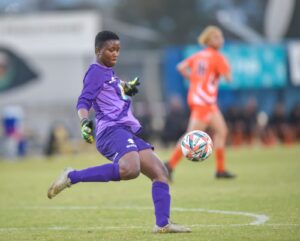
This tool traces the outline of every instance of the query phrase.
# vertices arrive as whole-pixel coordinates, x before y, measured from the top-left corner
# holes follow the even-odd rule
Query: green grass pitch
[[[300,240],[300,145],[290,147],[275,147],[264,149],[256,147],[251,148],[229,149],[227,155],[229,169],[238,174],[238,178],[234,180],[217,180],[213,179],[214,171],[214,161],[213,157],[202,163],[194,163],[184,160],[180,164],[175,174],[175,182],[171,185],[172,205],[171,218],[175,222],[192,227],[193,232],[189,234],[164,234],[160,235],[151,233],[154,223],[154,218],[151,197],[151,184],[145,177],[141,176],[135,180],[117,183],[81,183],[66,190],[52,200],[47,200],[46,193],[49,185],[65,166],[70,166],[78,169],[100,164],[106,161],[95,152],[84,155],[57,157],[50,159],[33,158],[20,162],[0,162],[0,241],[42,241],[46,240],[73,241],[119,240],[126,241],[156,240],[167,241],[212,241],[216,240],[239,241],[285,241]],[[162,159],[167,158],[169,151],[157,151]],[[256,221],[260,225],[250,225]]]

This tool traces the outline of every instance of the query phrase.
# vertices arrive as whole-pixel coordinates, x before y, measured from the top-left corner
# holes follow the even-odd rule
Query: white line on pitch
[[[79,227],[57,226],[54,226],[50,227],[4,227],[0,228],[0,232],[24,231],[95,231],[104,230],[102,231],[109,230],[118,230],[139,229],[150,229],[149,227],[143,226],[113,226],[91,227]],[[190,227],[205,228],[219,228],[234,227],[251,226],[248,224],[231,224],[225,225],[219,224],[221,225],[215,224],[208,225],[204,224],[197,224],[195,225],[190,225]],[[265,224],[261,226],[266,227],[276,227],[295,226],[300,226],[300,224],[291,224],[277,223],[279,224],[273,223],[275,224]]]
[[[248,224],[251,225],[259,225],[263,224],[269,220],[269,216],[262,214],[258,214],[246,212],[234,211],[215,210],[203,208],[176,208],[176,207],[171,209],[171,211],[182,212],[201,212],[212,213],[230,215],[237,215],[250,217],[256,219],[250,223]],[[125,206],[121,207],[111,206],[100,207],[96,206],[42,206],[33,206],[31,207],[24,207],[24,209],[44,209],[65,210],[73,210],[100,209],[105,210],[103,209],[121,210],[125,209],[134,210],[153,210],[153,207],[139,207]]]
[[[171,209],[172,211],[183,212],[203,212],[220,214],[231,215],[238,215],[250,217],[256,219],[247,225],[259,225],[263,224],[269,220],[269,216],[262,214],[258,214],[246,212],[238,211],[233,211],[215,210],[200,208],[176,208],[176,207]],[[125,210],[123,209],[130,210],[153,210],[153,207],[142,207],[122,206],[124,207],[116,206],[107,206],[103,207],[95,206],[28,206],[30,207],[26,206],[24,207],[20,207],[18,208],[25,209],[43,209],[64,210],[89,210],[89,209],[93,210],[97,209],[102,210],[108,209],[113,210]]]

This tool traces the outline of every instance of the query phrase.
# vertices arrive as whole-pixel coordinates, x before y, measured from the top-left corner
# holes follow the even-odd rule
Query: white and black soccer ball
[[[213,143],[210,137],[207,133],[204,132],[199,130],[195,130],[188,133],[184,136],[181,142],[181,148],[184,156],[188,159],[192,161],[198,162],[203,161],[209,157],[212,153],[213,147]]]

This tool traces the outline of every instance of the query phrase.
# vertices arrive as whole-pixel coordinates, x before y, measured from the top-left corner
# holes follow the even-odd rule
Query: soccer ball
[[[213,143],[209,135],[202,131],[196,130],[188,133],[184,136],[181,142],[181,148],[184,156],[188,159],[192,161],[198,162],[203,161],[209,157],[212,153],[213,145]]]

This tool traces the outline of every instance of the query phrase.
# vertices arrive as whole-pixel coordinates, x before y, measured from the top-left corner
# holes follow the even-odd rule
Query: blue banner
[[[270,88],[280,88],[287,85],[287,58],[284,45],[278,44],[264,44],[260,45],[240,44],[232,44],[234,43],[225,45],[221,52],[225,55],[229,62],[232,70],[233,80],[230,84],[222,80],[220,84],[220,89],[247,89]],[[200,46],[189,46],[184,49],[184,57],[187,57],[200,50]]]

